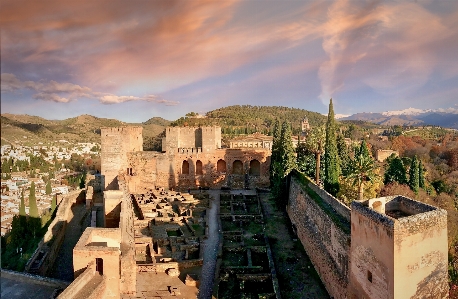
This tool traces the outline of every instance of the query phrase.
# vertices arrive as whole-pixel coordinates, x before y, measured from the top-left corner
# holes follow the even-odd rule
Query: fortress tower
[[[402,196],[377,198],[361,202],[353,202],[351,209],[351,244],[348,298],[446,298],[448,294],[447,271],[447,213],[443,210]]]
[[[221,148],[221,127],[217,126],[210,127],[166,127],[166,137],[163,138],[162,143],[162,151],[171,154],[177,153],[181,149],[195,149],[195,152],[201,152],[208,153],[220,148]]]
[[[124,170],[129,173],[127,159],[127,153],[130,152],[143,151],[142,127],[129,127],[106,128],[101,128],[101,143],[102,147],[101,154],[101,171],[104,176],[104,185],[105,190],[118,190],[117,176],[120,170]]]

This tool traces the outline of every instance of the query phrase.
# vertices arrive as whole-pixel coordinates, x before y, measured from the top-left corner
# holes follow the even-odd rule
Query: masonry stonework
[[[104,191],[104,221],[106,228],[87,228],[74,249],[74,268],[75,280],[59,298],[133,298],[144,295],[139,289],[148,289],[138,281],[155,281],[155,296],[170,297],[180,295],[186,298],[195,298],[197,282],[193,286],[185,284],[177,277],[182,269],[203,265],[198,240],[193,231],[192,209],[199,203],[190,193],[178,191],[199,187],[218,188],[222,187],[241,188],[268,187],[269,180],[270,150],[262,148],[221,149],[221,131],[219,127],[187,128],[169,127],[163,140],[163,152],[142,152],[141,128],[118,128],[102,129],[102,184]],[[420,298],[447,298],[447,218],[446,211],[400,196],[380,198],[353,202],[350,209],[297,171],[288,176],[288,197],[287,212],[293,227],[330,295],[334,298],[367,298],[371,299]],[[182,236],[185,226],[189,231],[187,236]],[[96,184],[91,187],[91,192],[96,189]]]
[[[115,190],[119,188],[117,178],[120,173],[125,175],[131,192],[153,186],[159,186],[169,189],[182,189],[203,187],[216,188],[224,187],[243,188],[269,187],[270,150],[265,148],[221,149],[221,127],[166,127],[166,136],[163,141],[163,152],[144,152],[139,143],[142,139],[141,128],[102,128],[102,172],[105,182],[105,190]]]
[[[101,128],[101,143],[102,147],[101,154],[101,170],[104,177],[104,190],[118,190],[117,176],[120,169],[127,170],[127,152],[142,151],[143,149],[142,127],[129,127],[108,128]]]
[[[341,203],[296,171],[291,175],[287,211],[295,230],[330,295],[335,298],[368,298],[372,299],[419,298],[448,298],[447,267],[447,211],[400,196],[394,196],[353,202],[350,210],[341,207]],[[350,229],[348,220],[352,224]]]

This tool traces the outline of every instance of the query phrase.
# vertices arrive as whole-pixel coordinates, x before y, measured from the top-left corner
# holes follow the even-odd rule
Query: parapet
[[[377,223],[394,228],[394,224],[411,223],[417,221],[424,221],[425,215],[429,215],[429,218],[440,217],[446,217],[446,211],[442,209],[399,195],[391,196],[352,202],[351,209],[365,215]]]
[[[119,127],[101,127],[101,130],[102,134],[105,133],[107,134],[112,133],[116,133],[116,134],[121,132],[142,133],[143,129],[143,127],[139,126],[123,126]]]

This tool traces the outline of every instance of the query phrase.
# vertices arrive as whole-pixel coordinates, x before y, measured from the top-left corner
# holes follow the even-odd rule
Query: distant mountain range
[[[142,126],[144,139],[146,144],[150,143],[152,139],[162,132],[171,122],[159,117],[154,117],[143,123],[138,124],[130,123],[125,123],[116,119],[100,118],[89,115],[82,115],[72,118],[61,120],[48,120],[37,116],[23,115],[19,115],[6,113],[1,115],[0,119],[1,129],[1,144],[15,144],[19,143],[23,144],[38,145],[40,141],[44,144],[61,140],[65,140],[71,143],[84,142],[100,142],[100,127],[112,127],[130,125]]]
[[[376,123],[377,124],[391,126],[396,125],[423,126],[427,125],[440,126],[446,128],[458,129],[458,108],[438,109],[430,109],[424,110],[413,108],[409,108],[404,110],[388,111],[380,113],[359,113],[348,116],[349,115],[338,115],[339,120],[359,120]]]

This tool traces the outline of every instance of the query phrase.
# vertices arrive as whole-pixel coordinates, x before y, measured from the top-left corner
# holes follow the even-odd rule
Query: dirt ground
[[[282,298],[308,298],[313,299],[330,298],[302,245],[292,231],[290,222],[285,212],[279,211],[273,199],[270,199],[270,193],[261,194],[261,203],[266,223],[266,231],[273,254],[278,279]]]

